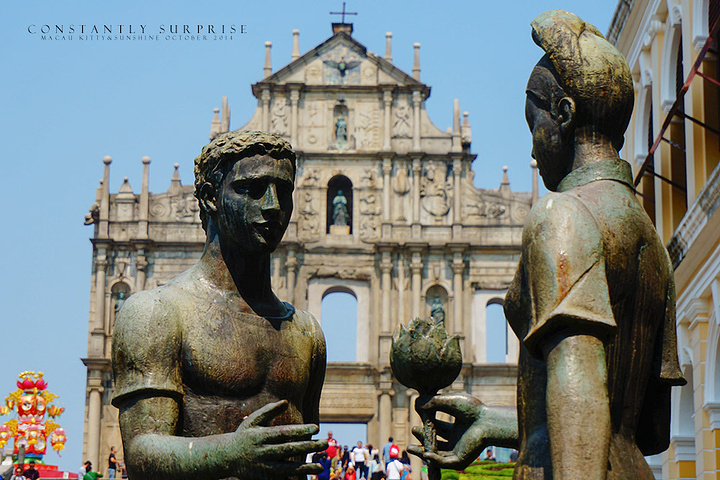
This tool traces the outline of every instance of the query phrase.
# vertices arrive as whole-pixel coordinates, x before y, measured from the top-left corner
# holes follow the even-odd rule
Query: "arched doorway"
[[[322,329],[325,335],[327,348],[327,362],[357,362],[357,298],[354,292],[348,288],[342,287],[334,287],[327,290],[323,296],[321,306]]]

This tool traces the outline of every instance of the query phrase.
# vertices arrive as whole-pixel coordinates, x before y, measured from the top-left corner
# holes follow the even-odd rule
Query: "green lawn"
[[[442,480],[508,480],[512,478],[515,463],[501,463],[481,461],[474,463],[463,471],[458,472],[453,470],[442,470]]]

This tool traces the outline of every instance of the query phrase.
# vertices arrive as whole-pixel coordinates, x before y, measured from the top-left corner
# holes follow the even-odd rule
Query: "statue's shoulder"
[[[532,208],[525,223],[525,232],[531,232],[540,229],[546,230],[549,227],[560,227],[563,225],[576,225],[581,223],[592,222],[594,225],[594,218],[592,213],[583,201],[571,192],[550,192],[539,199]]]
[[[114,328],[115,335],[122,335],[148,328],[157,331],[159,327],[164,330],[175,330],[180,328],[181,320],[180,314],[184,310],[183,305],[188,302],[187,295],[187,280],[179,276],[164,285],[148,290],[141,291],[133,294],[126,301],[116,317]]]
[[[296,309],[295,308],[294,319],[300,329],[314,333],[318,332],[322,335],[322,331],[318,320],[310,312]]]

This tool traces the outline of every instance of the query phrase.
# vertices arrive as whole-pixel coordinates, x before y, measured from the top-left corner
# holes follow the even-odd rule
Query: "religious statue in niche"
[[[332,199],[333,211],[333,225],[340,226],[348,226],[350,218],[348,213],[347,198],[343,194],[343,190],[338,190],[337,195]]]
[[[439,296],[435,296],[431,305],[431,316],[436,323],[445,322],[445,312],[442,301]]]
[[[114,309],[115,317],[117,317],[117,314],[120,310],[124,304],[125,302],[126,293],[124,291],[120,291],[119,293],[118,291],[117,297],[115,301]]]
[[[320,398],[326,365],[326,346],[320,326],[313,316],[279,300],[271,288],[270,254],[278,247],[292,216],[296,156],[289,143],[276,135],[253,131],[232,131],[216,137],[195,161],[195,191],[206,236],[205,248],[197,264],[160,287],[139,292],[129,297],[116,317],[113,337],[112,360],[115,385],[112,402],[119,410],[119,421],[129,478],[136,480],[208,479],[233,478],[241,480],[298,478],[322,472],[320,464],[305,464],[306,455],[327,449],[327,442],[310,440],[318,431]]]
[[[410,138],[412,129],[410,124],[412,111],[407,102],[405,101],[399,100],[396,108],[395,109],[395,116],[392,133],[394,137],[406,138]]]
[[[339,117],[335,124],[335,135],[338,145],[338,146],[347,144],[347,123],[344,117]]]
[[[569,12],[557,10],[543,13],[531,22],[533,41],[546,52],[534,68],[527,85],[525,116],[532,135],[534,157],[549,193],[535,203],[524,225],[519,265],[503,306],[508,323],[520,340],[517,410],[487,405],[467,394],[440,395],[417,402],[416,409],[433,424],[415,432],[426,447],[410,446],[408,450],[423,457],[439,474],[439,467],[463,469],[488,445],[520,448],[514,475],[515,479],[578,478],[590,480],[653,479],[654,475],[643,457],[660,453],[669,447],[671,388],[686,384],[677,357],[674,272],[670,258],[654,226],[635,195],[631,166],[617,155],[631,116],[634,92],[631,70],[620,52],[595,28]],[[438,422],[435,415],[438,410],[455,418],[453,423]],[[447,442],[436,443],[435,426]]]
[[[440,217],[444,216],[448,213],[450,206],[450,202],[447,192],[451,190],[452,184],[447,179],[447,165],[443,162],[430,162],[425,171],[425,175],[422,179],[420,192],[421,200],[421,204],[424,210],[436,217]]]

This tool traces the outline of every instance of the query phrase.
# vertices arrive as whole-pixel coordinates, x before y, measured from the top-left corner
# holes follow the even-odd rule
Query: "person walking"
[[[116,447],[111,445],[110,454],[108,460],[108,479],[112,479],[116,478],[116,474],[118,466],[118,461],[116,458]]]

